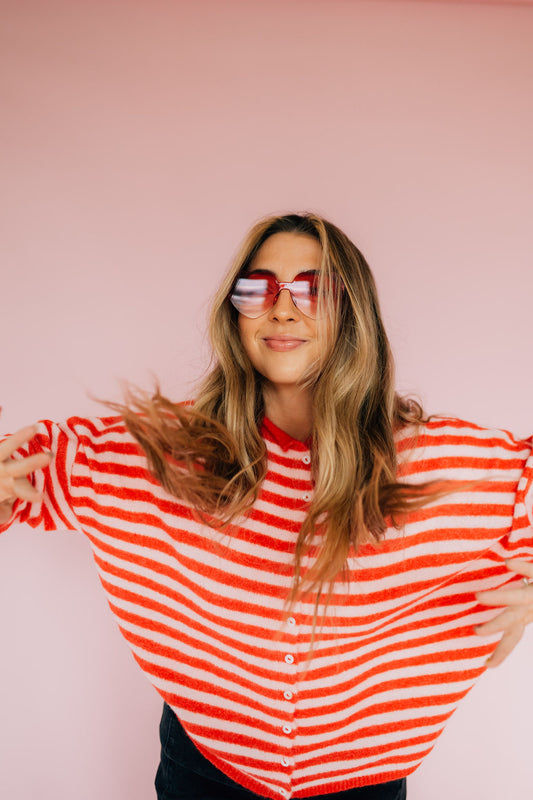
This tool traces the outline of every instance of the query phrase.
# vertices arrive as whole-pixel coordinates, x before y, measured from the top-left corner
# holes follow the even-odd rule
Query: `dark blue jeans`
[[[261,796],[249,791],[233,781],[222,773],[201,754],[187,735],[171,708],[165,704],[160,725],[161,753],[161,761],[156,775],[155,784],[158,800],[259,800]],[[403,779],[382,784],[354,789],[325,795],[317,795],[307,800],[406,800],[406,781]]]

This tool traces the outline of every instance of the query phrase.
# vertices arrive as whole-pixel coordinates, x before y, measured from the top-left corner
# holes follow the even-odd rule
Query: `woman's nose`
[[[301,313],[300,312],[294,302],[289,289],[281,289],[271,311],[274,318],[292,319]]]

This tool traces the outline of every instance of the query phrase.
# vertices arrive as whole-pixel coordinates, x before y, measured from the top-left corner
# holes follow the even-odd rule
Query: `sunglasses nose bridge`
[[[292,283],[288,282],[277,282],[277,291],[273,299],[272,308],[275,308],[277,305],[282,292],[287,291],[289,295],[292,306],[298,309],[297,302],[296,304],[295,298],[292,292]]]

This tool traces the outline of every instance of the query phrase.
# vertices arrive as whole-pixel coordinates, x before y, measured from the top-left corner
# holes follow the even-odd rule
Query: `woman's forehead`
[[[322,249],[320,243],[312,237],[304,234],[284,233],[276,233],[269,237],[261,246],[249,265],[249,271],[266,270],[272,273],[281,281],[290,281],[298,274],[304,271],[320,270],[322,258]]]

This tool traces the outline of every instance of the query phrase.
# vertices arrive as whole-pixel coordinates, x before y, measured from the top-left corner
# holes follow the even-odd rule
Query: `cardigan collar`
[[[269,441],[276,443],[284,451],[292,450],[305,451],[309,451],[311,446],[312,438],[311,436],[304,442],[294,438],[274,424],[272,421],[265,416],[262,421],[261,432],[262,436]]]

